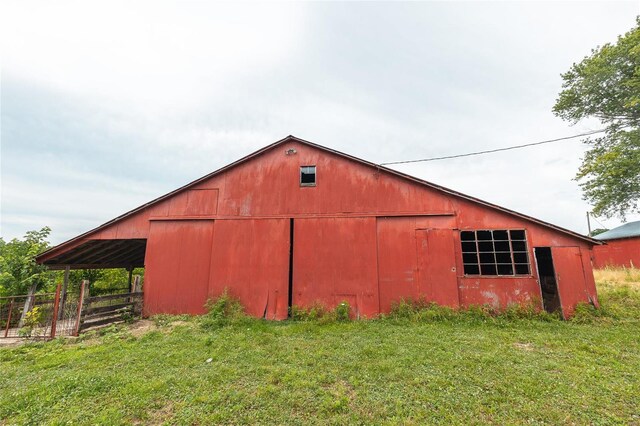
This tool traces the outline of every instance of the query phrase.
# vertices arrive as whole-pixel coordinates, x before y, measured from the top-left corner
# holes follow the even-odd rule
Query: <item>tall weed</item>
[[[340,302],[333,310],[328,309],[323,303],[316,301],[309,308],[294,305],[290,309],[290,319],[294,321],[315,321],[323,324],[337,322],[343,322],[350,321],[351,317],[351,307],[348,302],[344,301]]]
[[[533,302],[529,304],[513,304],[501,309],[488,305],[473,305],[456,309],[440,305],[421,299],[402,299],[392,305],[390,313],[386,318],[416,322],[454,321],[481,322],[500,320],[537,320],[550,321],[558,319],[558,315],[550,314],[540,310],[539,304]]]
[[[201,326],[208,330],[215,330],[228,325],[236,324],[245,322],[250,319],[245,313],[243,306],[238,299],[230,295],[226,289],[218,298],[210,300],[205,305],[207,313],[201,317]]]

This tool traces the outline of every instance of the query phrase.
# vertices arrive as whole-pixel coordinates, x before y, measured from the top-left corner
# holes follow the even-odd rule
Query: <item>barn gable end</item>
[[[563,296],[568,314],[577,301],[597,302],[590,267],[591,239],[520,214],[290,136],[209,175],[41,254],[37,261],[57,267],[104,267],[146,266],[145,307],[147,313],[170,312],[202,313],[205,300],[228,288],[240,296],[252,315],[283,319],[291,305],[308,305],[317,301],[332,305],[346,299],[354,308],[354,314],[369,317],[389,310],[392,301],[405,297],[426,297],[436,302],[452,306],[489,303],[497,306],[541,300],[542,296],[536,274],[533,247],[576,247],[583,285]],[[461,251],[462,230],[526,230],[528,273],[491,277],[467,274]],[[301,168],[315,166],[315,185],[301,185]]]

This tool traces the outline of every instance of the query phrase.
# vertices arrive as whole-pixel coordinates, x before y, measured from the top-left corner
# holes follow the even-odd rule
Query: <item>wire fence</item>
[[[42,294],[20,295],[0,298],[0,337],[6,338],[15,337],[39,339],[51,337],[52,333],[52,328],[56,327],[54,335],[70,335],[76,316],[78,299],[77,294],[68,294],[65,303],[61,307],[58,293],[40,293]],[[56,307],[56,300],[59,305]]]
[[[121,293],[89,297],[88,286],[88,281],[83,281],[79,287],[69,288],[67,292],[62,292],[59,284],[55,293],[45,293],[4,297],[0,297],[0,338],[20,338],[43,339],[52,338],[58,336],[77,336],[79,332],[91,328],[131,319],[142,315],[143,294],[140,290],[140,278],[136,277],[133,292]]]

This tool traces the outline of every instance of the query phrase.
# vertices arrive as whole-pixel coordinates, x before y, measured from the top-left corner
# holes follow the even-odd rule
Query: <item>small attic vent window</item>
[[[316,166],[301,166],[300,169],[300,186],[316,186]]]

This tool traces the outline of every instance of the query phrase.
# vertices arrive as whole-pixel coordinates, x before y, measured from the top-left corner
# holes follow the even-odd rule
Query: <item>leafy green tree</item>
[[[604,228],[595,228],[597,229],[593,229],[589,235],[589,236],[593,237],[597,235],[601,234],[608,231],[608,229]]]
[[[590,146],[576,176],[583,190],[584,198],[593,205],[593,212],[597,215],[625,217],[629,213],[640,212],[638,205],[640,198],[640,16],[635,27],[612,44],[606,44],[595,49],[579,63],[573,65],[568,72],[562,74],[563,88],[553,109],[555,114],[565,120],[575,123],[586,118],[596,118],[607,128],[603,136],[590,138],[584,141]]]
[[[14,239],[8,242],[0,238],[0,296],[18,295],[27,294],[35,283],[37,291],[55,291],[56,284],[63,281],[64,271],[60,270],[54,271],[47,270],[46,266],[36,264],[34,257],[51,247],[48,240],[51,230],[48,226],[38,231],[28,231],[22,239]],[[70,291],[78,286],[83,279],[89,281],[92,294],[108,294],[127,290],[129,273],[126,269],[119,268],[117,269],[106,269],[72,270],[69,277]],[[144,268],[137,268],[133,270],[133,275],[144,275]]]
[[[45,266],[36,264],[35,256],[49,248],[48,237],[51,231],[49,227],[45,227],[38,231],[30,231],[26,233],[23,239],[16,239],[6,242],[0,237],[0,296],[26,294],[32,286],[36,285],[37,290],[48,289],[53,285],[53,275],[47,271]]]
[[[81,269],[79,270],[74,270],[70,271],[69,278],[69,282],[74,285],[78,285],[84,280],[88,280],[90,285],[103,278],[105,270],[103,269]],[[61,280],[63,276],[61,273]]]
[[[128,291],[128,285],[129,271],[123,268],[112,268],[108,269],[91,269],[70,271],[69,280],[73,287],[79,285],[82,280],[89,280],[90,294],[95,295],[108,294]],[[137,275],[144,276],[144,268],[134,268],[133,275]],[[61,273],[59,280],[63,279]]]

